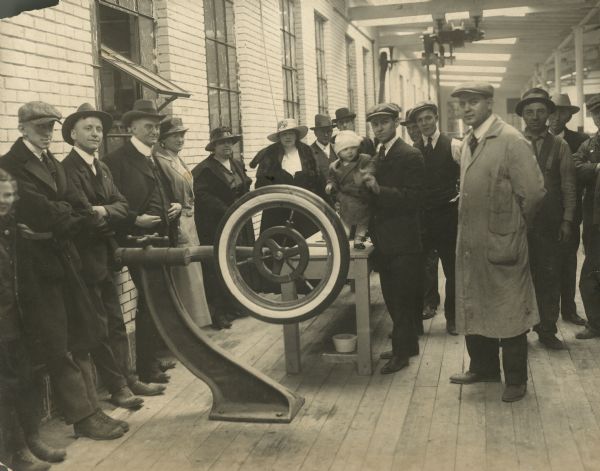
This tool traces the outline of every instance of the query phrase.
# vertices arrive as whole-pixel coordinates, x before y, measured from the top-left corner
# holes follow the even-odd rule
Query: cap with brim
[[[128,126],[137,119],[146,118],[162,120],[167,116],[159,113],[156,104],[153,100],[139,99],[133,104],[133,109],[123,114],[122,119],[123,126]]]
[[[164,120],[160,125],[160,129],[159,140],[161,140],[172,134],[184,133],[189,130],[184,126],[181,118],[176,117],[172,117]]]
[[[555,95],[551,98],[557,109],[561,110],[559,109],[568,110],[572,115],[580,111],[580,108],[571,104],[570,99],[568,94],[561,94],[559,95]]]
[[[325,128],[332,128],[333,124],[331,118],[327,115],[322,114],[319,114],[315,115],[315,125],[309,129],[313,130]]]
[[[518,116],[522,117],[524,107],[532,103],[542,103],[546,105],[549,113],[553,113],[556,109],[554,102],[549,98],[548,92],[540,88],[533,88],[525,92],[521,100],[516,104],[515,111]]]
[[[347,107],[343,107],[338,109],[335,111],[335,118],[332,123],[336,126],[338,121],[346,119],[352,119],[356,118],[356,113],[355,113],[348,108]]]
[[[39,101],[25,103],[18,110],[18,121],[22,124],[26,123],[39,124],[44,124],[54,122],[61,122],[62,114],[53,106],[47,103]]]
[[[416,124],[414,117],[412,113],[412,109],[410,109],[406,111],[405,118],[400,124],[403,126],[407,126],[411,124]]]
[[[586,103],[587,110],[590,112],[600,109],[600,94],[595,94],[597,95],[592,96]]]
[[[215,148],[216,144],[227,141],[229,141],[233,144],[239,142],[243,136],[232,134],[231,128],[222,126],[224,127],[218,127],[214,129],[210,132],[210,142],[206,145],[205,150],[212,152]]]
[[[389,116],[393,118],[397,118],[401,111],[399,107],[393,103],[380,103],[372,107],[367,111],[366,120],[369,121],[376,117],[381,116]]]
[[[468,94],[474,94],[481,95],[487,98],[490,98],[494,96],[494,89],[492,85],[486,82],[466,82],[458,85],[454,88],[451,94],[452,97],[457,97],[461,95]]]
[[[279,135],[284,132],[290,131],[292,130],[296,132],[298,136],[298,140],[304,138],[308,132],[308,126],[299,125],[295,119],[291,118],[287,118],[279,121],[276,132],[271,134],[267,136],[268,140],[275,142],[279,142]]]
[[[415,118],[415,121],[419,112],[429,109],[433,111],[436,115],[438,113],[438,109],[437,104],[431,101],[424,101],[419,103],[413,107],[411,111],[414,120]]]
[[[66,117],[61,130],[64,141],[73,146],[74,143],[71,137],[71,132],[75,125],[80,119],[84,119],[90,117],[97,117],[102,123],[104,135],[111,129],[113,122],[111,115],[105,112],[97,110],[89,103],[85,103],[80,106],[76,112]]]

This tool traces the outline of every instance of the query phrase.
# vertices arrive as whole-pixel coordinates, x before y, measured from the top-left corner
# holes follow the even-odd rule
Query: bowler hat
[[[437,116],[438,110],[437,104],[431,101],[424,101],[415,105],[415,107],[411,110],[413,118],[416,122],[417,115],[422,111],[429,109],[432,110]]]
[[[34,101],[23,104],[18,110],[18,119],[19,123],[24,123],[29,122],[35,124],[43,124],[53,122],[60,122],[62,115],[55,107],[47,103],[39,101]]]
[[[315,123],[314,127],[309,128],[312,130],[320,128],[332,128],[333,124],[331,119],[328,115],[320,114],[316,114],[315,117]]]
[[[542,103],[546,105],[549,113],[553,113],[556,109],[555,105],[550,98],[548,92],[543,89],[535,87],[525,92],[521,99],[517,104],[515,108],[516,114],[522,117],[523,112],[523,108],[527,105],[535,102]]]
[[[568,94],[560,94],[552,96],[552,100],[555,105],[557,109],[567,109],[573,114],[577,113],[580,109],[579,107],[572,105]]]
[[[106,134],[113,124],[113,119],[110,114],[102,111],[96,110],[94,106],[88,103],[84,103],[78,107],[76,112],[66,117],[61,130],[64,141],[73,146],[74,143],[71,137],[71,132],[76,123],[81,119],[84,119],[88,117],[97,117],[102,123],[103,129],[103,133]]]
[[[371,107],[367,112],[366,119],[368,122],[375,117],[380,116],[390,116],[393,118],[397,118],[401,110],[399,106],[393,103],[381,103]],[[414,111],[412,114],[414,115]]]
[[[154,100],[143,99],[139,99],[134,102],[133,109],[123,114],[122,118],[122,122],[124,126],[129,126],[134,120],[142,118],[155,118],[162,120],[166,115],[160,114],[154,101]]]
[[[474,94],[481,95],[487,98],[492,98],[494,95],[494,90],[493,86],[489,83],[485,82],[465,82],[456,86],[453,90],[451,94],[452,97],[457,97],[463,94]]]
[[[214,151],[215,145],[220,142],[227,141],[231,141],[233,145],[241,140],[241,135],[236,135],[232,134],[231,128],[225,126],[221,126],[211,130],[210,135],[210,140],[204,149],[211,152]]]
[[[279,121],[277,127],[277,131],[267,136],[268,140],[274,142],[278,142],[280,133],[292,130],[296,131],[299,140],[305,137],[308,131],[308,126],[298,125],[297,120],[293,118],[286,118]]]
[[[336,118],[333,120],[333,124],[336,125],[337,121],[345,119],[353,119],[356,117],[356,113],[355,113],[348,108],[347,107],[343,107],[336,110],[335,113]]]
[[[586,103],[587,110],[590,112],[594,111],[599,108],[600,108],[600,94],[595,94],[597,95],[592,96]]]
[[[159,140],[162,140],[168,136],[174,134],[187,132],[189,128],[185,128],[183,124],[182,119],[177,117],[170,117],[161,122],[160,129]]]

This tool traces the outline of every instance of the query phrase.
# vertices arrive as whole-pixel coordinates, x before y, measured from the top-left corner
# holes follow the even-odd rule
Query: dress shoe
[[[425,320],[433,318],[436,314],[436,308],[432,306],[427,306],[423,309],[422,316],[423,320]]]
[[[553,350],[561,350],[565,349],[564,343],[560,340],[553,334],[548,335],[547,333],[543,335],[539,335],[539,341],[546,347]]]
[[[515,402],[521,400],[525,396],[527,388],[527,384],[510,385],[506,385],[502,397],[502,401],[507,402]]]
[[[140,374],[140,381],[147,383],[159,383],[164,384],[168,383],[170,379],[170,375],[167,374],[157,369],[158,370],[153,370],[146,374]]]
[[[135,396],[128,386],[124,386],[119,390],[111,395],[110,402],[116,406],[128,409],[136,410],[142,407],[143,403],[144,402],[142,398]]]
[[[177,363],[175,360],[163,359],[159,360],[158,361],[157,366],[162,372],[166,372],[167,370],[172,369],[176,367]]]
[[[501,382],[500,373],[493,375],[489,376],[483,375],[469,371],[452,375],[450,378],[450,382],[456,384],[470,384],[482,382]]]
[[[144,383],[140,381],[136,381],[128,385],[133,394],[140,396],[155,396],[163,394],[166,388],[165,386],[158,384],[150,384]]]
[[[88,417],[79,421],[74,424],[75,437],[86,437],[95,440],[110,440],[122,437],[124,433],[123,428],[115,423],[106,422],[98,412],[98,411]]]
[[[408,358],[402,358],[394,356],[383,366],[381,370],[380,369],[381,374],[389,374],[394,373],[408,366],[409,362]]]
[[[575,312],[575,313],[568,314],[564,314],[562,315],[562,319],[566,322],[568,322],[577,325],[582,325],[580,326],[586,325],[586,320],[581,317]]]
[[[379,358],[382,359],[388,360],[392,358],[393,356],[393,352],[394,351],[390,350],[389,351],[385,351],[380,354]],[[418,344],[415,349],[411,349],[408,354],[412,357],[413,356],[418,356],[419,354],[419,349]]]
[[[59,448],[54,448],[43,442],[38,433],[34,435],[30,435],[26,437],[26,442],[30,450],[34,456],[41,460],[53,463],[61,462],[65,460],[67,453],[65,449]]]
[[[600,331],[598,331],[592,328],[588,325],[587,324],[583,331],[579,332],[574,336],[578,339],[590,339],[598,337],[600,337]]]
[[[129,431],[129,424],[125,421],[117,419],[115,419],[106,414],[103,410],[100,409],[99,408],[97,412],[99,416],[105,423],[116,425],[120,427],[125,433]]]
[[[12,461],[11,466],[14,471],[47,471],[51,466],[50,464],[39,460],[32,454],[28,448],[22,448],[22,449],[14,453]]]
[[[453,321],[447,321],[446,324],[446,329],[448,334],[455,336],[459,335],[458,334],[456,330],[455,322]]]

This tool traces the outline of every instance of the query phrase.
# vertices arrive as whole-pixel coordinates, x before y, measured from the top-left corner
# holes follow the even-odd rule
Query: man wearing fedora
[[[111,128],[113,120],[109,114],[98,110],[88,103],[84,103],[72,114],[65,118],[62,128],[63,140],[74,147],[62,162],[71,188],[78,199],[82,208],[93,211],[95,220],[89,230],[76,236],[74,240],[82,261],[82,275],[88,287],[94,304],[100,307],[100,322],[103,327],[98,344],[91,352],[98,373],[111,396],[111,402],[118,406],[130,409],[139,409],[144,400],[133,395],[158,395],[164,388],[159,385],[147,385],[138,381],[129,365],[129,344],[111,265],[113,245],[112,238],[116,225],[128,215],[128,203],[115,186],[110,171],[104,162],[99,161],[96,153],[106,132]]]
[[[176,246],[178,229],[178,220],[182,207],[176,200],[162,164],[152,154],[152,148],[158,140],[160,128],[160,121],[166,116],[159,113],[154,100],[139,99],[134,103],[133,108],[122,116],[123,125],[130,128],[132,136],[124,145],[106,156],[104,160],[111,172],[116,186],[128,202],[129,210],[124,220],[117,225],[117,235],[121,245],[128,245],[126,235],[142,236],[156,233],[160,236],[169,237],[169,246]],[[158,351],[163,344],[146,305],[138,270],[131,266],[129,270],[138,291],[136,320],[136,354],[137,372],[141,381],[148,382],[166,383],[169,379],[158,357]]]
[[[576,286],[577,256],[581,237],[580,228],[582,221],[582,206],[583,186],[580,182],[576,182],[576,204],[575,217],[572,228],[573,232],[569,241],[561,246],[561,251],[559,260],[560,288],[560,312],[563,320],[578,325],[585,325],[585,320],[578,315],[575,302]],[[555,135],[564,139],[569,146],[572,155],[579,149],[580,145],[589,138],[586,134],[568,129],[566,125],[580,108],[571,104],[568,93],[551,97],[556,107],[556,111],[550,115],[548,123],[550,132]]]
[[[309,129],[314,131],[316,139],[311,145],[319,171],[322,176],[327,176],[330,164],[338,158],[331,144],[331,140],[334,126],[331,119],[328,115],[318,114],[315,117],[315,125]]]
[[[423,101],[414,106],[411,112],[412,117],[418,126],[422,137],[414,145],[422,152],[424,158],[425,172],[422,207],[423,251],[427,254],[434,250],[439,254],[446,280],[444,310],[447,332],[452,335],[456,335],[455,322],[455,253],[458,212],[458,189],[460,170],[457,162],[460,157],[460,141],[451,138],[438,130],[438,107],[433,101]],[[430,317],[432,312],[424,312],[424,318]]]
[[[585,310],[587,321],[586,328],[575,336],[579,339],[590,339],[600,336],[600,198],[600,94],[595,94],[586,103],[586,108],[592,116],[594,123],[598,130],[594,135],[582,144],[574,155],[578,181],[584,186],[583,209],[583,239],[585,251],[585,257],[580,276],[579,287]]]
[[[348,130],[355,131],[355,123],[356,113],[346,107],[343,107],[336,110],[335,113],[336,118],[334,119],[333,124],[337,127],[339,131]],[[375,155],[375,146],[372,140],[365,136],[363,139],[358,151],[359,154]],[[332,140],[332,144],[335,140],[335,135]]]
[[[67,423],[74,425],[75,435],[97,439],[115,439],[123,435],[124,429],[113,422],[109,422],[99,407],[89,352],[97,345],[98,314],[79,270],[79,256],[73,242],[74,236],[87,230],[93,222],[94,214],[91,210],[75,210],[77,200],[70,190],[64,168],[49,150],[55,123],[60,122],[61,114],[55,107],[43,102],[29,102],[19,108],[18,113],[20,137],[7,154],[0,158],[0,166],[17,179],[19,200],[16,210],[16,218],[20,231],[17,247],[19,262],[19,300],[23,313],[25,332],[30,335],[37,354],[47,366],[56,400]]]
[[[518,401],[525,396],[527,387],[527,331],[539,321],[536,299],[529,266],[527,232],[545,193],[543,178],[531,147],[520,132],[493,114],[493,101],[494,89],[490,83],[471,82],[458,85],[450,95],[458,99],[464,123],[472,128],[464,137],[460,165],[461,169],[458,229],[456,253],[456,330],[464,335],[470,360],[469,370],[450,376],[451,383],[466,385],[481,382],[500,382],[500,347],[506,387],[501,400],[508,402]]]
[[[523,134],[531,144],[544,179],[546,194],[529,235],[530,263],[540,317],[540,323],[534,327],[542,344],[548,348],[559,350],[564,348],[564,344],[556,336],[560,302],[560,278],[559,273],[561,246],[569,244],[572,236],[576,205],[575,168],[571,153],[567,143],[561,138],[550,133],[546,124],[549,117],[555,110],[555,106],[544,89],[534,88],[526,92],[516,106],[516,113],[525,120],[526,127]]]

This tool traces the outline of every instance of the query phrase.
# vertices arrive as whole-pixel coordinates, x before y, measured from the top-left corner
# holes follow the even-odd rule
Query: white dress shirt
[[[377,152],[379,153],[381,146],[383,146],[385,150],[385,152],[384,150],[386,157],[389,150],[395,143],[399,138],[398,134],[397,136],[396,134],[394,137],[385,143],[381,143],[378,147]]]
[[[41,162],[44,154],[45,156],[46,152],[46,151],[36,146],[32,143],[26,139],[24,137],[23,142],[28,149],[29,149]]]
[[[329,143],[326,145],[325,146],[317,140],[315,141],[320,149],[328,156],[330,156],[330,150],[331,146]]]
[[[460,158],[461,152],[462,142],[454,138],[451,138],[451,147],[452,157],[456,162],[460,162]],[[437,127],[435,133],[431,136],[432,140],[432,146],[434,150],[441,134]],[[428,141],[428,137],[423,135],[422,136],[423,142],[425,147]]]
[[[298,149],[294,147],[289,153],[285,152],[281,162],[281,168],[290,174],[290,175],[294,176],[296,172],[302,171],[302,167]]]
[[[97,174],[95,165],[94,164],[96,157],[93,155],[86,152],[82,149],[76,146],[73,147],[73,148],[90,168],[93,174],[95,175]]]
[[[152,148],[148,146],[141,141],[137,138],[137,137],[133,136],[131,138],[131,142],[134,147],[142,154],[147,158],[151,158],[152,154]]]

